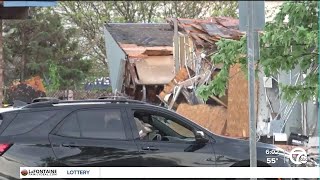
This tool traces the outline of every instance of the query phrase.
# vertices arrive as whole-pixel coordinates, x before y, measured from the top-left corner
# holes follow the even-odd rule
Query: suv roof
[[[70,101],[54,99],[49,99],[51,100],[46,101],[29,104],[23,107],[24,108],[32,108],[51,107],[57,106],[72,105],[78,105],[101,104],[114,103],[118,104],[122,103],[129,104],[148,104],[146,103],[141,101],[125,99],[97,99],[79,100],[72,100]]]
[[[53,100],[59,100],[59,99],[52,97],[38,97],[40,98],[33,99],[32,102],[33,103],[41,102]]]
[[[72,111],[79,108],[97,107],[103,105],[113,105],[111,104],[118,105],[150,105],[141,101],[125,99],[123,98],[117,100],[116,98],[112,99],[98,99],[78,100],[68,101],[48,98],[48,100],[46,101],[39,102],[28,104],[18,108],[12,108],[6,112],[0,113],[1,117],[0,118],[0,134],[8,136],[19,132],[15,128],[20,128],[19,133],[31,130],[30,128],[34,128],[46,121],[52,117],[57,113],[62,116],[66,115]],[[25,119],[29,119],[27,121],[29,123],[28,128],[21,128],[21,122],[26,123]],[[3,134],[3,131],[8,128],[9,123],[11,128],[11,125],[13,129],[9,129],[10,133]],[[17,122],[12,124],[11,121]],[[45,133],[45,130],[40,131]]]

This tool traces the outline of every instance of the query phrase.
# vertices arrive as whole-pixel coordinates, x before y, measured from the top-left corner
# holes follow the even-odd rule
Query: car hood
[[[215,136],[214,139],[215,140],[213,145],[215,153],[219,155],[222,154],[233,159],[239,160],[243,160],[250,159],[250,153],[249,140],[247,140],[232,138],[220,136]],[[287,157],[288,157],[289,153],[278,147],[274,145],[258,142],[256,143],[257,149],[257,159],[265,162],[267,157],[275,157],[277,156],[282,158]],[[272,154],[269,153],[272,152]]]

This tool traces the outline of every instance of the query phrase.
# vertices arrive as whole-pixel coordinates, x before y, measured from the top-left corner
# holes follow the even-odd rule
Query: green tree
[[[318,55],[318,26],[317,1],[295,1],[293,2],[285,2],[280,8],[280,10],[273,21],[266,24],[264,32],[260,37],[260,58],[258,64],[262,71],[268,76],[276,75],[281,71],[288,72],[296,67],[300,67],[302,72],[306,75],[303,84],[295,85],[287,85],[279,84],[283,92],[283,98],[291,102],[296,96],[301,101],[306,101],[317,95],[318,91]],[[206,99],[213,94],[221,96],[224,94],[228,80],[228,71],[230,67],[237,63],[241,63],[243,71],[247,73],[246,48],[246,36],[239,41],[223,39],[217,43],[218,50],[211,60],[215,63],[224,63],[224,66],[215,79],[205,86],[200,87],[198,90],[199,95]],[[284,22],[287,16],[289,22]]]
[[[91,79],[108,75],[108,66],[105,45],[103,29],[104,23],[121,22],[151,22],[155,15],[157,6],[160,2],[131,1],[133,2],[119,1],[96,1],[94,2],[66,1],[64,2],[60,2],[58,7],[54,8],[56,12],[61,14],[64,18],[64,23],[68,24],[78,29],[81,35],[80,39],[82,51],[86,56],[91,58],[96,63],[94,63],[90,73],[92,75]]]
[[[161,3],[161,7],[163,10],[162,17],[166,18],[167,17],[187,18],[201,18],[211,15],[207,13],[210,11],[211,5],[213,5],[213,2],[205,1],[164,1]]]
[[[115,22],[136,23],[134,22],[149,23],[154,22],[154,19],[157,14],[158,8],[159,10],[160,1],[113,1],[112,4],[113,8],[113,12],[115,13],[113,21]]]
[[[59,2],[59,6],[55,7],[55,11],[63,16],[64,23],[72,26],[78,29],[81,35],[81,45],[82,51],[86,56],[91,58],[94,62],[91,74],[95,76],[108,76],[107,64],[108,65],[107,61],[103,31],[103,27],[106,22],[123,23],[146,23],[165,22],[165,18],[169,17],[192,18],[200,18],[210,16],[210,12],[213,12],[213,15],[222,16],[235,16],[237,6],[237,2],[230,2],[189,1],[90,1],[83,2],[79,1],[65,1],[63,2]]]
[[[84,55],[89,58],[94,62],[93,67],[91,70],[91,74],[102,76],[107,75],[107,65],[106,56],[105,43],[103,35],[103,23],[111,21],[112,2],[108,1],[87,2],[73,1],[66,1],[64,2],[60,2],[58,7],[55,8],[55,11],[60,14],[63,18],[63,23],[78,29],[79,35],[80,47]]]
[[[78,46],[79,43],[76,29],[67,27],[62,23],[61,16],[57,13],[53,12],[51,8],[42,9],[38,8],[32,8],[30,12],[32,19],[25,20],[5,21],[4,26],[4,50],[6,65],[9,70],[6,75],[8,84],[14,79],[24,80],[35,75],[39,75],[46,80],[48,87],[54,82],[54,86],[59,85],[59,89],[71,88],[79,84],[87,75],[91,66],[91,61],[85,58]],[[54,66],[59,78],[57,79],[53,79],[52,68]]]
[[[222,16],[238,18],[238,12],[237,14],[238,5],[238,1],[213,1],[211,5],[210,4],[211,10],[211,16],[215,16],[214,17],[218,16]]]

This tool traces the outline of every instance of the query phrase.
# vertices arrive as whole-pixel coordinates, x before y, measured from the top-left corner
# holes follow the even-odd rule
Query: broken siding
[[[195,71],[194,54],[194,48],[192,39],[187,35],[183,34],[179,34],[179,45],[178,43],[179,49],[179,57],[180,69],[186,66]]]
[[[169,82],[173,78],[174,74],[173,70],[174,66],[172,51],[172,47],[166,46],[161,46],[149,47],[139,46],[135,44],[120,44],[121,48],[125,51],[129,58],[128,71],[131,73],[126,73],[126,81],[132,77],[135,84],[146,85],[156,85],[165,84]],[[126,86],[129,84],[127,82]]]
[[[139,57],[158,56],[163,56],[172,55],[172,47],[168,46],[161,46],[149,47],[139,46],[136,44],[125,44],[119,43],[121,48],[122,48],[129,57]]]
[[[222,38],[235,39],[240,39],[242,33],[238,29],[239,20],[237,19],[226,17],[213,17],[206,19],[192,19],[178,18],[178,27],[192,38],[196,45],[200,47],[209,47],[216,46],[215,43]],[[167,20],[173,26],[173,18],[167,18]]]
[[[216,134],[221,135],[226,135],[227,117],[227,109],[221,106],[212,106],[203,104],[195,105],[184,104],[180,104],[176,112],[181,115],[198,124]]]
[[[149,85],[158,85],[165,84],[171,81],[174,76],[174,67],[173,56],[149,56],[147,57],[138,59],[136,58],[129,59],[135,64],[136,69],[136,73],[138,77],[138,80],[140,84]]]
[[[216,42],[222,38],[226,38],[238,40],[243,35],[238,29],[239,20],[237,19],[226,17],[212,17],[207,19],[192,19],[178,18],[179,38],[179,62],[180,68],[186,65],[191,69],[197,74],[198,74],[212,68],[212,64],[209,56],[203,58],[202,53],[206,55],[210,54],[216,51]],[[167,18],[167,21],[173,26],[173,18]],[[217,68],[221,68],[216,65],[215,66]]]
[[[126,54],[125,53],[113,38],[106,28],[104,30],[106,47],[108,64],[112,89],[113,92],[121,92],[124,78],[124,72],[125,66]]]
[[[229,136],[238,137],[249,137],[249,111],[248,104],[249,106],[248,86],[248,82],[247,78],[244,73],[241,69],[239,64],[237,64],[230,68],[229,76],[228,89],[228,99],[227,122],[227,127],[226,132]],[[255,102],[256,102],[258,90],[258,84],[256,81],[255,92]],[[256,104],[256,110],[257,108],[257,102]]]

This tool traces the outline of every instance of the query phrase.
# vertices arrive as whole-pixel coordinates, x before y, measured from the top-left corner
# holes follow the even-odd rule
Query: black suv
[[[0,117],[0,176],[19,178],[19,166],[63,166],[67,167],[84,166],[116,167],[123,166],[131,167],[144,166],[156,166],[160,167],[179,166],[200,166],[204,167],[211,166],[216,167],[227,166],[249,166],[249,145],[248,141],[219,136],[170,110],[138,101],[130,100],[118,100],[99,99],[95,100],[75,101],[63,101],[55,100],[30,104],[12,111],[2,113]],[[284,152],[269,144],[257,143],[258,166],[289,166]],[[267,159],[270,151],[277,152],[277,161]]]

